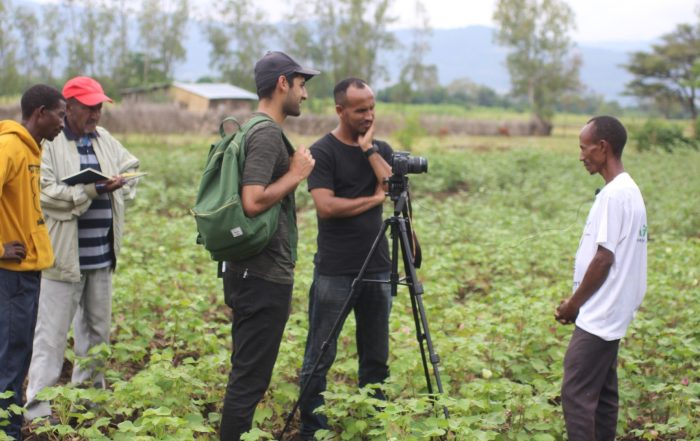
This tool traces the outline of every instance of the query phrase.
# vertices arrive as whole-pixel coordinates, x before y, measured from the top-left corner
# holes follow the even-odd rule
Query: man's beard
[[[296,101],[292,99],[288,96],[286,100],[284,101],[282,110],[285,115],[297,117],[301,114],[300,102]]]

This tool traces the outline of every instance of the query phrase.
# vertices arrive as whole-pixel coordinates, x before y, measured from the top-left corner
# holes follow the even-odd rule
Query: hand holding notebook
[[[112,180],[113,178],[102,173],[99,171],[92,168],[86,168],[79,172],[62,179],[62,182],[68,185],[84,184],[88,184],[106,180]],[[139,178],[147,174],[146,172],[126,172],[114,178],[121,178],[125,181],[129,181],[133,179]]]

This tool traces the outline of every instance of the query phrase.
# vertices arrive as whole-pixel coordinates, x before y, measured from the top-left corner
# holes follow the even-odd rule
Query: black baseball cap
[[[288,76],[294,74],[298,74],[304,76],[307,80],[320,73],[320,71],[310,68],[303,67],[286,54],[279,51],[269,51],[255,64],[255,77],[256,87],[258,92],[274,85],[280,75]]]

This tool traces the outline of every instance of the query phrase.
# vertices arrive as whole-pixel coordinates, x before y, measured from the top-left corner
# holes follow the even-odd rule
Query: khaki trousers
[[[40,292],[38,318],[34,336],[32,357],[28,376],[27,401],[25,418],[29,420],[51,414],[50,402],[36,400],[36,396],[43,388],[54,386],[58,382],[62,369],[69,330],[72,322],[74,338],[74,354],[79,361],[73,368],[71,382],[76,383],[87,383],[91,386],[105,388],[103,371],[96,362],[91,362],[86,358],[90,349],[102,343],[109,344],[111,319],[112,277],[111,268],[84,271],[80,281],[76,283],[42,279]]]

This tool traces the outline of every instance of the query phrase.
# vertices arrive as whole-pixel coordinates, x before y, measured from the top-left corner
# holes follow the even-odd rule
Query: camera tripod
[[[306,382],[302,385],[299,397],[287,418],[283,429],[277,437],[278,441],[282,440],[302,400],[305,396],[311,381],[331,343],[338,337],[345,317],[350,313],[355,297],[355,289],[359,282],[380,283],[390,283],[392,297],[396,297],[398,284],[406,285],[409,289],[414,320],[428,392],[431,397],[435,397],[428,361],[432,364],[433,371],[438,394],[444,394],[439,371],[439,356],[435,353],[422,300],[423,288],[417,277],[416,268],[420,266],[420,250],[417,240],[410,242],[409,237],[415,239],[411,226],[408,181],[407,176],[392,176],[389,180],[389,195],[394,204],[394,215],[383,221],[382,227],[375,239],[369,252],[362,265],[357,277],[353,280],[349,293],[329,334],[323,343]],[[391,267],[390,280],[372,280],[364,279],[367,268],[389,228],[392,241],[391,248]],[[399,261],[399,248],[403,259],[405,278],[400,280],[398,271]],[[448,409],[443,406],[443,414],[449,419]]]

